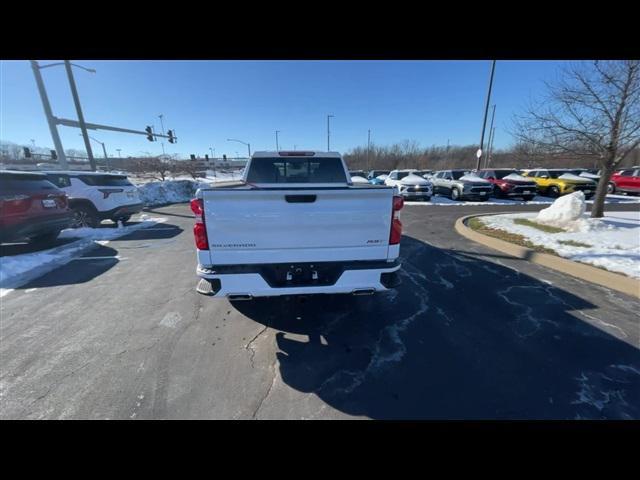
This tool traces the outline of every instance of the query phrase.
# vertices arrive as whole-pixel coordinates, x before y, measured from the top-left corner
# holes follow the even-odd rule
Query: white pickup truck
[[[281,151],[277,152],[255,152],[249,161],[240,181],[220,183],[198,191],[190,206],[196,217],[194,232],[198,260],[197,275],[201,278],[197,290],[202,294],[234,300],[249,300],[254,297],[305,294],[345,294],[366,295],[398,286],[399,251],[402,228],[399,216],[404,201],[391,187],[352,183],[345,163],[338,152]]]

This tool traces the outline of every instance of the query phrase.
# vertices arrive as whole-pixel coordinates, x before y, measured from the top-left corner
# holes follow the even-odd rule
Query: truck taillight
[[[190,203],[190,206],[193,213],[197,216],[202,216],[203,212],[203,203],[202,199],[192,199]]]
[[[209,250],[209,246],[208,241],[205,224],[201,222],[197,222],[194,226],[194,233],[195,241],[197,249],[202,250]]]
[[[194,236],[197,249],[202,250],[209,250],[209,243],[203,217],[204,213],[203,199],[194,199],[190,201],[191,210],[195,215]]]
[[[404,202],[403,198],[400,196],[393,196],[393,204],[392,215],[391,228],[389,242],[390,245],[396,245],[400,243],[402,232],[402,224],[399,218],[399,211],[403,208]]]

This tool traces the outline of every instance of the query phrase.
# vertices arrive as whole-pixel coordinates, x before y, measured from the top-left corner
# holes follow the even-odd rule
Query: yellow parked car
[[[582,191],[587,199],[591,198],[595,195],[597,183],[589,178],[580,176],[580,170],[560,169],[535,169],[522,172],[523,176],[533,179],[536,183],[540,194],[552,197],[557,197],[577,191]]]

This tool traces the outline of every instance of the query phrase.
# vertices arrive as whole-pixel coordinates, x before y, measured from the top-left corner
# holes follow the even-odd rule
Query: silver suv
[[[456,170],[445,170],[436,172],[431,179],[433,186],[434,194],[439,194],[448,196],[453,200],[469,200],[486,201],[490,196],[493,190],[493,185],[488,181],[478,177],[470,171],[458,169]]]

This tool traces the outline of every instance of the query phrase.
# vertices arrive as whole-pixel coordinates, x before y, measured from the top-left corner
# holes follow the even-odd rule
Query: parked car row
[[[395,186],[405,199],[430,201],[432,195],[443,195],[455,200],[467,200],[484,201],[491,197],[502,198],[520,198],[525,201],[531,201],[537,194],[554,198],[577,191],[583,191],[588,200],[595,195],[601,172],[596,169],[533,169],[497,168],[495,169],[481,169],[476,171],[460,169],[433,171],[429,170],[405,169],[389,171],[385,170],[372,170],[367,173],[361,170],[351,171],[353,182]],[[612,176],[608,188],[608,193],[640,193],[640,168],[634,167],[630,169],[619,170]]]
[[[142,210],[143,206],[136,187],[123,175],[97,172],[75,171],[55,171],[33,172],[4,170],[0,172],[0,242],[12,242],[26,240],[32,242],[53,242],[64,228],[97,227],[105,218],[116,222],[127,222],[133,214]]]

